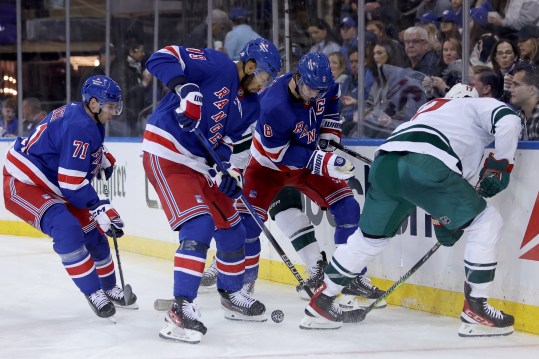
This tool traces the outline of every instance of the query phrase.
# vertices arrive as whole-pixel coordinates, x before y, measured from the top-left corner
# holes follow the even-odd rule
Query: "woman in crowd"
[[[428,98],[432,98],[443,97],[450,88],[457,83],[461,82],[462,78],[461,67],[461,42],[455,38],[448,38],[443,43],[442,52],[442,56],[438,65],[437,76],[425,77],[422,83]]]
[[[333,76],[336,83],[342,84],[348,77],[346,69],[346,60],[343,54],[337,51],[332,53],[328,56],[331,70]]]

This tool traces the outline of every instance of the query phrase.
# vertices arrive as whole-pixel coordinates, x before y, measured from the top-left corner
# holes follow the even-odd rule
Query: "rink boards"
[[[519,146],[509,188],[489,201],[499,210],[504,220],[504,227],[499,246],[499,257],[495,280],[492,290],[492,304],[516,317],[515,327],[520,330],[539,334],[539,278],[536,274],[539,270],[539,168],[535,164],[539,163],[539,144],[527,144]],[[126,236],[120,239],[120,249],[163,258],[172,259],[177,246],[177,234],[171,231],[156,194],[144,175],[140,153],[140,142],[108,141],[107,146],[117,159],[117,167],[110,183],[112,202],[121,215],[126,225]],[[462,308],[464,269],[463,265],[464,237],[454,247],[441,249],[389,298],[390,303],[407,307],[450,316],[458,316]],[[402,234],[393,238],[385,251],[369,267],[368,276],[375,278],[374,283],[385,289],[405,273],[435,244],[429,215],[419,209],[402,227]],[[294,285],[294,278],[267,241],[263,238],[260,271],[260,277]],[[320,211],[316,205],[306,200],[304,209],[316,228],[316,234],[322,248],[330,255],[333,251],[334,223],[327,212]],[[5,210],[2,196],[0,216],[0,234],[43,235]],[[353,158],[356,169],[356,179],[351,182],[357,201],[363,206],[368,166]],[[287,238],[283,237],[278,228],[271,221],[266,224],[274,236],[294,263],[300,262]],[[376,142],[355,141],[347,143],[349,147],[367,157],[372,158],[376,147]],[[0,151],[3,155],[11,142],[2,140],[0,144]],[[102,194],[101,183],[94,183],[98,191]],[[299,264],[297,269],[304,270]]]

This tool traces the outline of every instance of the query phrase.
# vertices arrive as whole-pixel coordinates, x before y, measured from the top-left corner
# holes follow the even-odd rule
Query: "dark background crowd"
[[[468,83],[476,89],[480,97],[493,97],[512,105],[522,118],[522,140],[539,140],[539,74],[536,66],[539,62],[539,0],[471,0],[468,56],[468,78],[462,79],[462,29],[463,15],[462,0],[364,1],[365,47],[358,48],[358,0],[336,0],[324,2],[289,0],[288,23],[283,15],[284,1],[279,1],[278,40],[284,61],[289,60],[292,70],[301,56],[309,51],[324,52],[329,58],[335,80],[341,85],[341,116],[344,122],[343,132],[346,137],[367,138],[385,138],[400,124],[410,119],[420,106],[432,98],[443,97],[450,87],[459,82]],[[76,55],[95,57],[95,63],[75,65],[71,72],[70,101],[80,101],[80,85],[90,76],[107,72],[123,89],[125,101],[123,114],[109,128],[109,136],[140,137],[155,101],[159,101],[166,89],[159,85],[145,69],[144,64],[153,49],[172,44],[194,47],[211,47],[226,53],[235,61],[245,42],[261,36],[273,39],[272,0],[254,1],[215,1],[211,14],[211,28],[213,43],[208,44],[207,8],[205,2],[178,1],[186,11],[160,11],[158,44],[154,44],[154,20],[151,12],[131,13],[127,16],[113,9],[114,18],[108,50],[103,41],[95,41],[93,51],[74,49]],[[65,53],[38,50],[23,52],[24,100],[22,114],[17,114],[16,93],[3,91],[0,95],[2,102],[0,134],[5,137],[28,134],[47,113],[67,99],[65,73]],[[6,83],[14,69],[16,55],[6,49],[12,48],[16,38],[13,34],[14,0],[0,4],[0,80]],[[32,30],[36,19],[50,19],[62,13],[60,0],[23,1],[23,16],[27,18],[24,35],[28,46],[34,41],[54,40],[54,34],[36,34]],[[81,15],[97,40],[104,35],[102,27]],[[285,26],[289,26],[290,38],[289,59],[285,58],[287,52],[284,47]],[[363,74],[363,86],[359,89],[358,72]],[[18,117],[22,122],[23,133],[19,133]],[[366,66],[359,70],[360,56]],[[127,3],[136,8],[139,1]],[[360,98],[365,101],[363,107],[358,106]],[[73,26],[73,39],[78,36]]]

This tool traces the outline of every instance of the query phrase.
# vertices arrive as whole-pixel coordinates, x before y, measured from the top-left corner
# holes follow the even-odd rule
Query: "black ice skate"
[[[383,295],[385,292],[372,285],[370,279],[364,275],[360,275],[355,278],[342,290],[342,294],[339,300],[339,306],[346,310],[358,309],[367,307]],[[388,305],[384,299],[374,307],[377,309],[383,308]]]
[[[461,315],[461,319],[462,323],[459,329],[459,336],[464,337],[495,336],[510,335],[514,330],[513,326],[514,322],[514,317],[490,306],[487,302],[487,298],[478,298],[470,296],[471,290],[471,286],[465,281],[464,291],[465,297],[464,306]]]
[[[250,293],[242,288],[241,290],[234,292],[230,292],[218,289],[221,296],[221,305],[225,312],[224,314],[225,318],[232,320],[263,322],[267,320],[267,316],[265,314],[266,309],[264,304],[252,297]]]
[[[316,290],[308,305],[305,310],[305,314],[306,314],[300,323],[300,329],[339,329],[343,324],[343,315],[341,310],[335,303],[336,296],[329,296],[322,293],[326,286],[323,282]]]
[[[310,290],[312,294],[323,281],[324,277],[324,271],[328,263],[324,258],[323,260],[319,260],[315,266],[309,269],[309,275],[307,279],[305,279],[304,283]],[[301,299],[306,300],[310,300],[310,297],[305,290],[303,286],[297,284],[296,289]]]
[[[111,318],[111,321],[116,322],[112,318],[116,312],[115,306],[108,298],[102,289],[100,289],[95,292],[91,294],[86,296],[87,299],[91,307],[98,317],[105,318]]]
[[[216,261],[215,257],[213,257],[212,263],[203,273],[199,289],[199,293],[204,293],[213,291],[216,287],[218,272]]]
[[[190,343],[193,344],[199,343],[202,337],[208,330],[200,320],[201,315],[196,306],[196,305],[181,297],[176,297],[171,307],[165,316],[165,326],[159,331],[159,336],[164,339]]]
[[[136,302],[137,298],[135,294],[131,292],[131,295],[128,302],[126,303],[124,295],[124,290],[116,285],[112,289],[104,291],[108,298],[117,308],[131,309],[135,310],[140,308]]]

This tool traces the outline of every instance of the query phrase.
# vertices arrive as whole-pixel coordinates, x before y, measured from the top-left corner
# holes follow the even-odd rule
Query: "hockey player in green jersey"
[[[465,301],[461,316],[460,336],[484,336],[507,335],[513,332],[514,317],[494,308],[487,303],[489,288],[493,282],[497,261],[496,245],[500,237],[503,219],[497,210],[485,201],[484,197],[492,197],[508,186],[521,127],[519,118],[506,104],[491,98],[478,98],[477,91],[469,86],[457,84],[442,98],[435,99],[422,106],[410,121],[399,126],[377,150],[369,175],[370,187],[367,193],[359,228],[348,240],[347,244],[339,247],[325,271],[324,283],[319,287],[305,310],[306,314],[300,327],[312,329],[325,328],[340,328],[344,317],[335,304],[335,297],[352,278],[385,248],[401,224],[417,206],[431,214],[437,239],[443,246],[451,246],[464,235],[466,242],[464,261],[466,277],[464,284]],[[495,150],[482,161],[485,147],[495,140]],[[475,179],[479,171],[479,183]]]

